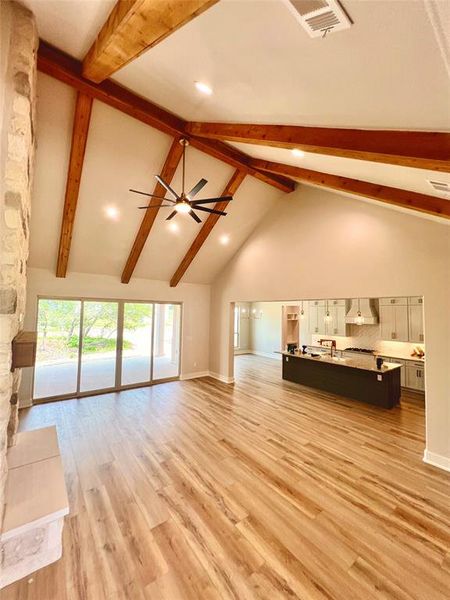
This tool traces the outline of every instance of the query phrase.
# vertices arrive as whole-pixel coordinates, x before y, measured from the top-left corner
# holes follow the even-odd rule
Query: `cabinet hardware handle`
[[[423,303],[423,299],[421,298],[418,299],[418,304],[422,304]]]
[[[423,334],[419,334],[419,340],[422,341],[424,340],[424,336]]]
[[[391,299],[390,302],[391,304],[395,304],[395,299]]]

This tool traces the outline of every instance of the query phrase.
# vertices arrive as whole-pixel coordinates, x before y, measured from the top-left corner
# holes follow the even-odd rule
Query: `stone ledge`
[[[64,523],[64,516],[70,512],[55,426],[17,434],[17,444],[8,451],[9,472],[8,471],[3,528],[0,538],[1,567],[0,582],[0,589],[5,586],[59,559],[62,552],[62,531]]]

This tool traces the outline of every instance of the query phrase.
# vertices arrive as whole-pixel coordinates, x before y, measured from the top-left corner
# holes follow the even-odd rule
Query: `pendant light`
[[[305,318],[304,309],[304,302],[302,299],[301,304],[300,319],[304,319]]]
[[[363,325],[364,323],[364,318],[361,313],[360,306],[360,300],[358,297],[358,308],[357,315],[355,319],[355,324],[358,325]]]

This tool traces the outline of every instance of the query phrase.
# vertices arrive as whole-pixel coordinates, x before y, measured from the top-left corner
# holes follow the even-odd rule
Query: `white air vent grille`
[[[450,195],[450,183],[436,181],[432,180],[428,180],[429,184],[432,186],[435,191],[449,195]]]
[[[311,37],[323,37],[331,32],[349,28],[352,22],[338,1],[339,0],[283,0],[286,5],[292,13]]]

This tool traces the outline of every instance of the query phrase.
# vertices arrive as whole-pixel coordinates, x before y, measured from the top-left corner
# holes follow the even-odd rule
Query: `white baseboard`
[[[180,380],[186,380],[204,377],[209,376],[209,371],[202,371],[200,372],[195,372],[183,374],[180,375]]]
[[[235,350],[234,353],[235,357],[237,355],[251,354],[253,353],[252,350],[248,349],[238,349],[240,350]]]
[[[438,454],[433,452],[431,452],[426,449],[425,448],[423,460],[426,463],[442,469],[450,472],[450,458]]]
[[[281,353],[277,355],[274,351],[273,353],[262,352],[254,350],[250,350],[249,353],[255,355],[259,356],[276,360],[281,360],[282,356]]]
[[[227,384],[231,384],[235,382],[234,377],[226,377],[220,374],[210,371],[209,374],[209,376],[222,382]]]

